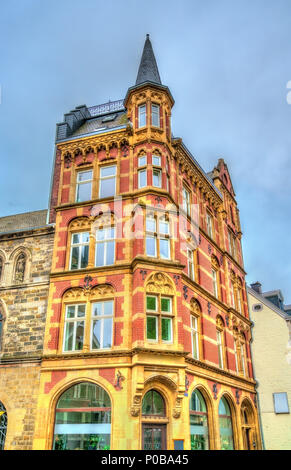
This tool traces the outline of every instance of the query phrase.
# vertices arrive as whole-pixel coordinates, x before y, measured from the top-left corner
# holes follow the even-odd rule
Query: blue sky
[[[206,171],[211,171],[219,158],[224,158],[229,167],[240,210],[243,235],[244,259],[248,282],[260,280],[264,290],[281,289],[287,303],[291,303],[290,209],[291,205],[290,177],[291,167],[291,105],[287,103],[287,84],[291,77],[291,2],[287,0],[188,0],[126,0],[122,2],[115,0],[49,0],[8,0],[1,2],[0,21],[0,76],[1,94],[0,117],[0,155],[1,161],[0,216],[47,208],[54,147],[55,124],[63,120],[63,114],[84,103],[89,106],[123,98],[129,86],[134,84],[146,34],[150,34],[162,81],[169,86],[176,102],[173,110],[172,127],[174,135],[182,137],[186,145]]]

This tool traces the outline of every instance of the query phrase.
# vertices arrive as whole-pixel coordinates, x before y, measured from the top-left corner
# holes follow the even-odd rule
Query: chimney
[[[257,293],[262,294],[262,290],[261,287],[262,287],[261,283],[257,281],[257,282],[254,283],[250,285],[252,289],[256,291]]]

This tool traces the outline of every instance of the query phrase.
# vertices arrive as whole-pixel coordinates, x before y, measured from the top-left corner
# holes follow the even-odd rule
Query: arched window
[[[111,406],[110,397],[104,389],[97,385],[85,382],[75,385],[64,392],[59,399],[56,408],[53,449],[56,450],[106,450],[110,449],[111,422]]]
[[[145,416],[158,416],[162,417],[166,416],[165,403],[163,398],[161,394],[155,390],[149,390],[145,395],[143,399],[142,406],[142,415]]]
[[[191,450],[209,450],[208,424],[207,411],[207,407],[204,399],[202,395],[199,390],[195,390],[192,394],[190,402],[190,428]]]
[[[5,442],[7,427],[7,414],[6,409],[2,403],[0,401],[0,450],[4,450]]]
[[[232,420],[230,408],[226,399],[222,397],[219,404],[219,426],[220,436],[221,450],[233,450],[234,448],[233,435]]]
[[[255,450],[257,446],[257,441],[256,437],[255,424],[254,414],[252,408],[246,399],[241,406],[241,412],[242,430],[244,446],[244,450]]]
[[[24,280],[26,264],[26,257],[25,253],[22,252],[18,257],[15,266],[15,281],[19,282],[23,282]]]
[[[201,314],[201,309],[200,305],[196,299],[192,299],[190,303],[191,313],[190,322],[191,320],[191,335],[192,351],[192,355],[194,359],[201,359],[200,350],[200,336]]]
[[[218,361],[219,367],[223,369],[226,368],[226,360],[225,349],[224,328],[224,324],[222,318],[219,316],[217,316],[216,323],[216,334],[217,338],[218,356]]]

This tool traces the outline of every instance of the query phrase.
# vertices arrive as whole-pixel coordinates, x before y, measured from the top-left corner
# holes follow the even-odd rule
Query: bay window
[[[146,106],[145,104],[138,106],[138,128],[146,126]]]
[[[160,106],[152,103],[151,107],[152,111],[152,125],[158,127],[160,127]]]

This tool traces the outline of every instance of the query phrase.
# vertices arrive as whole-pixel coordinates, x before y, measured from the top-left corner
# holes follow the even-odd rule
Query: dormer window
[[[155,104],[152,104],[152,125],[158,127],[160,127],[160,106]]]
[[[144,104],[145,105],[140,105],[138,108],[138,128],[146,126],[146,105]]]

